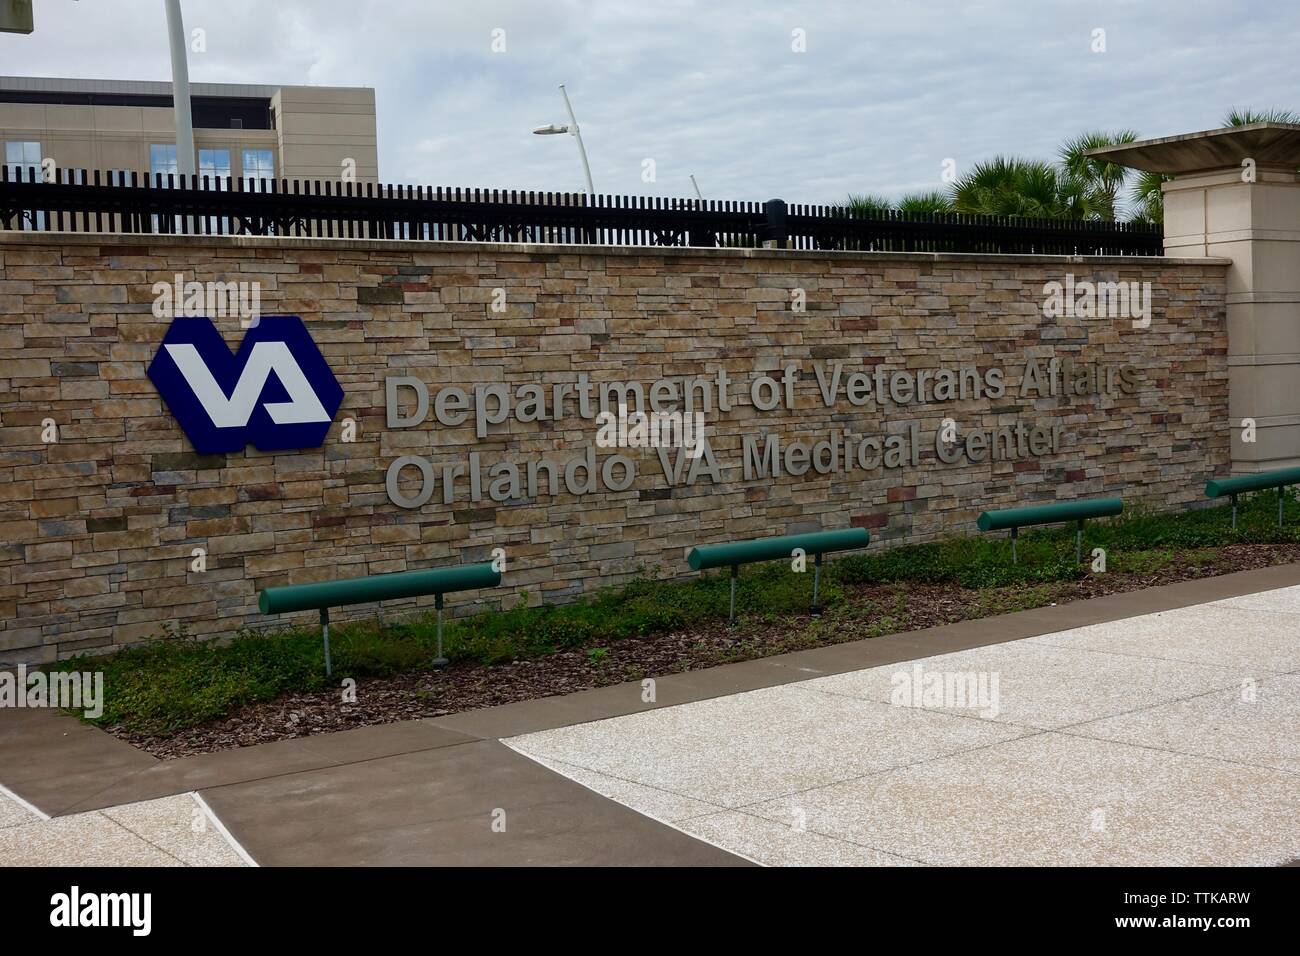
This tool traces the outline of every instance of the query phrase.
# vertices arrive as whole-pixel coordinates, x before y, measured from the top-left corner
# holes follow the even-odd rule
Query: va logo
[[[178,317],[173,320],[147,373],[198,453],[206,454],[242,451],[249,442],[262,451],[320,447],[342,400],[344,393],[299,316],[263,316],[257,324],[248,329],[236,355],[232,353],[209,318]]]

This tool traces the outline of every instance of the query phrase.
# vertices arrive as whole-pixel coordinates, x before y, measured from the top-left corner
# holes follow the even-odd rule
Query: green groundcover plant
[[[225,714],[242,705],[326,687],[319,630],[314,627],[281,627],[268,630],[243,629],[226,641],[197,640],[173,627],[153,641],[106,656],[72,658],[51,666],[51,670],[103,670],[106,707],[95,723],[161,736]],[[729,582],[726,571],[672,580],[646,576],[565,605],[528,607],[525,599],[509,610],[483,612],[447,622],[444,645],[451,661],[491,665],[585,647],[590,661],[598,662],[614,642],[725,622],[728,614]],[[972,602],[989,614],[1052,600],[1044,585],[1073,580],[1091,574],[1088,563],[1075,565],[1073,527],[1023,533],[1019,539],[1019,564],[1011,563],[1010,543],[1005,534],[956,537],[933,543],[897,546],[842,556],[826,565],[820,597],[831,616],[860,586],[886,584],[948,585],[973,591]],[[1229,545],[1300,542],[1300,502],[1288,495],[1286,524],[1277,528],[1277,494],[1266,491],[1243,501],[1238,530],[1231,529],[1227,507],[1158,514],[1136,510],[1114,520],[1088,522],[1085,549],[1104,548],[1110,574],[1143,573],[1170,565],[1210,560],[1216,548]],[[396,620],[375,617],[336,626],[331,635],[334,675],[327,683],[430,669],[436,635],[431,612]],[[794,574],[786,561],[745,567],[737,587],[742,628],[791,616],[805,617],[811,598],[812,573]]]

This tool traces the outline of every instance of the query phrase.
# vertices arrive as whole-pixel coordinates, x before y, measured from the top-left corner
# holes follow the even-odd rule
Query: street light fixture
[[[594,199],[594,187],[590,170],[588,159],[577,122],[564,84],[559,85],[570,120],[569,124],[551,124],[534,128],[533,133],[539,135],[551,135],[565,133],[573,135],[577,143],[587,185],[588,196]]]

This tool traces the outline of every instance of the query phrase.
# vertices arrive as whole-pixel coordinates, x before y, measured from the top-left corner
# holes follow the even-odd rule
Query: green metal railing
[[[1225,478],[1213,479],[1206,483],[1205,495],[1210,498],[1218,498],[1226,495],[1231,498],[1232,514],[1232,529],[1237,529],[1238,495],[1252,491],[1278,488],[1278,525],[1280,529],[1283,524],[1285,497],[1280,489],[1286,486],[1300,483],[1300,467],[1294,467]]]
[[[731,570],[729,624],[735,624],[736,588],[740,565],[792,557],[796,551],[814,555],[814,576],[811,614],[819,617],[821,610],[818,601],[820,573],[823,554],[866,547],[870,540],[870,533],[862,527],[794,535],[780,536],[694,547],[688,555],[688,565],[696,571],[729,566]]]
[[[264,614],[288,613],[305,610],[320,610],[326,674],[332,674],[329,640],[329,609],[350,605],[434,594],[437,617],[437,656],[433,662],[435,667],[445,666],[448,661],[443,655],[443,602],[444,594],[500,585],[501,574],[490,562],[444,568],[393,573],[263,589],[259,595],[259,610]]]
[[[1019,527],[1073,521],[1077,521],[1076,538],[1076,564],[1082,560],[1083,527],[1085,519],[1117,515],[1123,512],[1123,503],[1121,498],[1105,498],[1080,501],[1064,502],[985,512],[978,517],[977,526],[982,532],[1009,529],[1012,544],[1013,564],[1018,560],[1016,542]]]

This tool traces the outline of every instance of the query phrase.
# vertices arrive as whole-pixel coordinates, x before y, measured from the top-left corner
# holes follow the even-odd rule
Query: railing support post
[[[1010,537],[1012,546],[1013,564],[1018,564],[1017,547],[1017,537],[1018,527],[1013,526],[1010,531]]]
[[[1278,527],[1280,530],[1283,526],[1285,494],[1285,486],[1279,486],[1278,491],[1279,502],[1278,505]]]
[[[739,569],[739,565],[732,565],[730,579],[730,596],[729,627],[734,627],[736,620],[736,592]]]
[[[783,199],[773,199],[765,202],[764,207],[765,222],[763,238],[768,241],[774,241],[780,249],[786,247],[789,234],[787,218],[788,214],[787,205]]]
[[[435,668],[440,669],[446,667],[449,662],[443,652],[443,615],[444,599],[442,593],[437,593],[435,597],[436,619],[436,656],[432,663]]]
[[[332,676],[332,668],[329,639],[329,619],[328,608],[322,607],[320,610],[320,620],[322,632],[325,668],[326,676],[328,677]]]
[[[822,555],[820,552],[815,555],[814,574],[812,598],[811,616],[814,618],[820,618],[822,613],[818,598],[819,594],[819,585],[820,569],[822,565]]]
[[[1236,494],[1231,494],[1232,518],[1232,530],[1237,530],[1238,502],[1238,498]]]
[[[1083,533],[1084,523],[1084,519],[1079,519],[1077,523],[1076,538],[1076,565],[1082,562]]]

